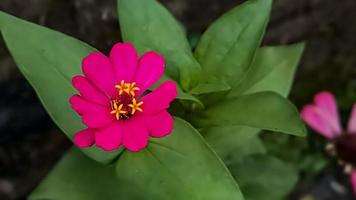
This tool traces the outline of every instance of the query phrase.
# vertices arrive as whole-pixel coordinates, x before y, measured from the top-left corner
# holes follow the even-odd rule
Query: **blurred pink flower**
[[[356,195],[356,126],[356,104],[354,104],[348,124],[347,131],[343,130],[341,126],[337,105],[335,98],[330,92],[325,91],[319,93],[315,95],[313,104],[306,105],[302,110],[301,115],[303,119],[310,127],[323,136],[329,140],[329,142],[326,147],[328,153],[338,158],[338,162],[345,167],[345,172],[351,176],[351,181],[355,195]]]
[[[173,119],[167,111],[171,102],[176,98],[177,94],[176,84],[172,81],[165,81],[153,91],[150,93],[144,92],[160,79],[163,74],[165,66],[164,59],[162,56],[152,51],[146,53],[139,58],[135,48],[129,43],[116,43],[111,51],[109,58],[101,53],[97,52],[92,53],[82,60],[82,69],[85,76],[75,76],[72,80],[74,87],[79,91],[80,95],[76,94],[71,97],[70,102],[74,110],[82,117],[82,121],[88,128],[82,130],[75,134],[74,139],[74,143],[79,147],[88,147],[94,144],[107,151],[118,149],[122,145],[128,149],[135,152],[145,148],[148,143],[149,136],[158,138],[163,137],[171,133],[173,126]]]

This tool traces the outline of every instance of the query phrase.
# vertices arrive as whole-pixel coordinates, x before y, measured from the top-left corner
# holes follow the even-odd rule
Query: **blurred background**
[[[343,118],[346,119],[353,103],[356,99],[356,0],[332,0],[274,0],[273,11],[263,45],[281,45],[304,41],[308,43],[298,70],[294,86],[290,98],[299,108],[307,102],[311,102],[315,92],[322,90],[329,90],[335,93],[341,108]],[[1,200],[25,199],[28,194],[48,172],[71,145],[65,137],[54,125],[44,110],[31,87],[19,72],[5,47],[4,43],[0,38],[0,196]],[[96,47],[106,53],[115,42],[120,41],[120,33],[117,18],[115,0],[4,0],[0,0],[0,9],[11,14],[65,33],[78,38]],[[311,132],[307,140],[298,138],[286,137],[273,138],[267,134],[263,136],[269,150],[280,158],[291,163],[299,170],[300,181],[288,197],[291,200],[352,200],[349,180],[335,162],[323,153],[325,141],[320,137]],[[186,26],[189,39],[193,47],[209,24],[223,13],[240,3],[242,0],[166,0],[161,2]]]

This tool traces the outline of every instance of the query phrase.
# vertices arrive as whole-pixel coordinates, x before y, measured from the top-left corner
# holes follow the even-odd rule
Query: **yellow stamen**
[[[142,106],[144,102],[142,101],[141,101],[137,103],[136,99],[134,97],[132,100],[132,104],[127,105],[132,108],[131,113],[132,115],[137,111],[143,112],[143,109],[139,107]]]
[[[126,91],[127,84],[123,81],[125,80],[121,80],[120,85],[115,85],[115,88],[119,90],[119,94],[120,96],[123,92],[127,92]]]
[[[126,91],[124,91],[128,94],[129,94],[134,97],[136,95],[135,92],[136,91],[140,90],[140,88],[135,86],[137,84],[134,82],[130,83],[126,83]]]
[[[120,95],[124,92],[134,97],[136,95],[135,92],[136,91],[140,90],[140,88],[135,86],[136,84],[135,82],[129,83],[125,83],[123,79],[120,83],[120,85],[115,85],[115,89],[116,87],[119,91],[119,95]]]
[[[118,120],[120,119],[120,115],[122,114],[124,115],[128,112],[122,109],[123,108],[123,104],[117,104],[119,103],[115,100],[111,102],[112,106],[112,112],[111,110],[110,114],[115,114],[116,119]]]

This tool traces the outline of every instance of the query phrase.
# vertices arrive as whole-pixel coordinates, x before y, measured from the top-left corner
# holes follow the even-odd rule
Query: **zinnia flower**
[[[329,92],[321,92],[314,96],[314,104],[307,105],[302,109],[301,115],[304,121],[312,128],[317,132],[329,140],[329,142],[326,147],[327,152],[332,155],[337,157],[338,161],[340,165],[344,166],[344,170],[347,174],[351,175],[351,181],[355,195],[356,195],[356,126],[356,104],[354,104],[348,124],[347,130],[343,130],[341,126],[336,101],[333,95]]]
[[[157,138],[163,137],[171,133],[173,126],[173,118],[166,110],[177,95],[176,84],[172,81],[165,81],[153,91],[149,93],[148,89],[162,77],[165,67],[164,58],[158,54],[152,51],[147,52],[139,58],[135,48],[130,43],[117,43],[111,50],[109,58],[98,52],[93,52],[82,60],[82,69],[85,76],[75,76],[72,80],[74,87],[78,90],[80,94],[73,95],[70,100],[73,109],[82,117],[82,121],[88,128],[82,130],[75,134],[74,139],[74,143],[80,147],[88,147],[94,144],[107,151],[118,149],[122,145],[132,151],[138,151],[146,147],[150,136]]]

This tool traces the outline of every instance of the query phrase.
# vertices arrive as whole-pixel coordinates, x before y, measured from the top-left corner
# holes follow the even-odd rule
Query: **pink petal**
[[[80,131],[76,133],[73,139],[74,143],[79,147],[82,148],[89,147],[93,145],[95,140],[95,134],[94,129],[89,129],[89,128]]]
[[[82,65],[83,71],[85,75],[90,81],[96,87],[103,92],[109,96],[115,96],[117,92],[115,88],[115,85],[116,81],[114,77],[112,66],[108,58],[104,55],[101,53],[95,52],[90,54],[90,55],[83,59]]]
[[[123,145],[129,150],[135,152],[137,152],[141,150],[147,146],[148,142],[149,135],[148,130],[146,127],[139,123],[139,120],[134,120],[138,118],[133,118],[133,119],[126,122],[125,122],[124,126],[123,137]]]
[[[118,122],[114,122],[109,126],[105,128],[98,131],[97,132],[95,136],[95,142],[98,147],[100,147],[106,151],[110,151],[115,150],[119,148],[122,142],[123,130],[123,124]]]
[[[354,193],[355,196],[356,194],[356,171],[353,171],[351,175],[351,181]]]
[[[118,43],[116,44],[115,44],[110,53],[110,59],[113,64],[116,77],[119,83],[122,79],[126,82],[131,82],[133,81],[137,66],[138,60],[138,55],[133,45],[129,43]]]
[[[333,131],[332,127],[329,125],[328,121],[325,120],[320,112],[318,112],[318,108],[316,106],[310,105],[306,105],[302,110],[301,115],[302,119],[312,128],[317,132],[326,137],[331,139],[337,135],[339,135],[337,133]]]
[[[335,98],[332,93],[326,91],[318,93],[314,98],[315,104],[320,110],[323,110],[320,112],[326,113],[323,115],[329,123],[334,132],[341,133],[341,127],[339,119],[339,116],[337,108],[337,104]]]
[[[85,77],[81,76],[74,76],[72,80],[73,86],[79,91],[81,96],[88,101],[102,105],[106,106],[110,106],[110,102],[107,96],[101,92],[96,89]]]
[[[172,117],[167,111],[163,111],[155,115],[149,116],[143,116],[143,123],[145,123],[145,126],[149,129],[149,133],[151,137],[160,138],[165,136],[171,133],[173,129],[173,124],[174,122]]]
[[[107,107],[106,107],[96,104],[88,102],[78,95],[73,95],[70,100],[70,102],[73,108],[78,114],[82,116],[82,120],[84,124],[91,128],[100,128],[105,126],[109,124],[114,120],[114,116],[110,114],[111,110]]]
[[[356,102],[353,106],[352,110],[348,124],[348,133],[351,133],[356,134]]]
[[[152,51],[148,51],[150,52],[147,52],[140,58],[138,67],[135,78],[135,81],[140,89],[138,95],[142,94],[145,91],[149,88],[160,79],[163,74],[165,66],[164,59],[162,56]]]
[[[143,112],[144,115],[151,114],[156,114],[168,108],[169,108],[171,102],[175,99],[177,95],[177,91],[176,84],[174,81],[166,81],[160,85],[157,89],[143,97],[141,100],[144,102],[142,106]]]

